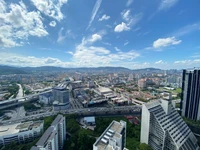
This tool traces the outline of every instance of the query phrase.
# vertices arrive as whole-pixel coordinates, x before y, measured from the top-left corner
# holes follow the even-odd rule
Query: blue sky
[[[0,0],[0,64],[16,66],[49,66],[72,67],[88,67],[111,66],[120,66],[132,69],[154,67],[164,69],[178,69],[196,67],[200,67],[200,17],[199,0],[150,0],[79,0],[26,0],[21,1],[15,0]]]

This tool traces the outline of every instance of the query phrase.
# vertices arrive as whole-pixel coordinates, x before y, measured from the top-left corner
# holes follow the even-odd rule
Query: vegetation
[[[70,139],[65,141],[64,149],[73,150],[92,150],[92,146],[95,141],[95,138],[93,133],[92,132],[92,131],[81,128],[76,120],[77,117],[74,115],[70,115],[66,117],[66,123],[67,133],[68,131],[71,135]]]
[[[13,99],[14,98],[16,97],[18,93],[19,87],[18,85],[14,83],[14,84],[11,85],[13,86],[8,86],[7,90],[9,93],[10,94],[6,94],[4,97],[4,99],[9,99],[9,97],[13,95]]]
[[[153,150],[150,146],[144,143],[141,143],[139,147],[139,150]]]
[[[27,111],[34,111],[40,109],[40,107],[37,107],[33,104],[29,102],[25,102],[27,103],[24,103],[24,109]]]
[[[48,128],[56,117],[55,115],[53,116],[51,116],[44,118],[44,131]]]
[[[71,135],[70,139],[65,142],[65,148],[63,149],[76,150],[83,150],[87,149],[88,150],[92,149],[93,145],[96,140],[95,141],[95,137],[99,137],[112,121],[114,120],[118,121],[123,120],[127,122],[127,138],[126,147],[130,150],[134,150],[139,147],[140,141],[139,143],[140,137],[140,126],[133,125],[130,123],[129,123],[127,119],[123,117],[97,117],[96,120],[96,127],[94,131],[87,130],[80,127],[77,121],[76,122],[77,117],[73,115],[71,115],[66,117],[66,122],[67,130]]]

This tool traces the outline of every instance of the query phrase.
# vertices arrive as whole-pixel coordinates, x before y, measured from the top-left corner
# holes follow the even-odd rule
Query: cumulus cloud
[[[63,19],[64,17],[64,16],[61,11],[61,7],[65,4],[66,4],[68,0],[60,0],[56,1],[52,0],[31,0],[32,2],[39,11],[46,15],[55,19],[59,21]]]
[[[182,41],[180,40],[178,40],[174,37],[169,37],[167,38],[160,38],[157,40],[153,42],[153,48],[160,48],[169,46],[174,45],[180,44]]]
[[[99,21],[107,20],[110,19],[110,16],[107,16],[105,13],[100,19],[99,17]]]
[[[76,46],[75,50],[73,53],[72,61],[78,65],[76,66],[84,66],[84,67],[88,66],[92,67],[91,66],[95,67],[96,66],[111,65],[111,63],[117,63],[115,62],[121,63],[125,60],[126,61],[131,61],[136,58],[140,56],[140,54],[135,51],[131,50],[133,51],[123,52],[119,51],[116,53],[111,53],[111,51],[103,47],[101,47],[93,46],[91,40],[94,36],[89,37],[91,38],[84,38],[80,44]],[[101,38],[97,38],[98,40]]]
[[[89,39],[90,43],[91,41],[92,43],[102,39],[102,36],[98,34],[93,34],[91,38]]]
[[[28,11],[26,6],[25,5],[21,0],[18,4],[12,3],[8,5],[2,0],[0,3],[0,7],[3,8],[0,12],[0,19],[1,17],[0,26],[0,43],[1,47],[10,47],[19,46],[23,45],[25,39],[26,40],[27,40],[29,36],[35,36],[40,37],[48,35],[48,33],[44,27],[40,13],[35,11]]]
[[[129,31],[130,29],[131,28],[127,26],[126,23],[122,22],[122,23],[117,25],[114,30],[116,32]]]
[[[1,64],[8,65],[20,66],[24,67],[28,66],[30,67],[47,66],[51,66],[68,67],[73,67],[73,64],[71,62],[67,62],[61,61],[61,60],[57,58],[47,57],[40,57],[42,58],[31,56],[27,56],[19,55],[14,53],[10,53],[0,52],[1,62]]]
[[[93,8],[93,9],[89,23],[87,29],[89,29],[98,11],[102,2],[102,0],[97,0]]]
[[[159,11],[164,10],[166,10],[176,5],[176,3],[180,0],[161,0],[161,2],[158,8]]]
[[[52,27],[55,27],[56,26],[56,22],[54,21],[52,21],[48,24]]]

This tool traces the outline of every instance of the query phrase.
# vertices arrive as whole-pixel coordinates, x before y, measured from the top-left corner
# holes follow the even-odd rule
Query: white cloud
[[[176,37],[180,37],[185,35],[188,34],[189,34],[196,31],[200,31],[200,22],[196,22],[198,23],[190,24],[181,28],[177,31],[172,34],[176,36]]]
[[[164,10],[166,10],[174,6],[175,6],[175,4],[179,1],[177,0],[161,0],[161,2],[158,8],[159,11]]]
[[[131,28],[127,26],[126,23],[122,22],[122,23],[117,25],[114,30],[116,32],[129,31],[130,29]]]
[[[99,21],[107,20],[110,19],[110,16],[107,16],[105,13],[100,19],[99,17]]]
[[[156,64],[161,64],[165,63],[161,60],[160,60],[156,62],[154,63]]]
[[[123,63],[123,61],[130,61],[140,56],[140,54],[134,51],[123,52],[111,53],[111,51],[103,47],[101,47],[91,46],[92,43],[87,39],[83,39],[81,43],[82,44],[77,45],[75,51],[74,53],[73,51],[73,57],[72,59],[74,63],[78,66],[91,66],[102,66],[109,65],[109,66],[113,63],[119,62],[117,63]]]
[[[56,1],[52,0],[31,0],[35,6],[38,10],[46,15],[55,19],[59,21],[63,19],[64,17],[64,16],[61,11],[61,6],[62,8],[63,4],[66,4],[68,0],[60,0]]]
[[[42,20],[42,18],[39,12],[31,11],[30,13],[27,9],[25,5],[21,0],[18,4],[12,3],[7,6],[6,5],[4,1],[1,1],[0,4],[3,9],[4,10],[0,12],[0,19],[1,17],[0,26],[0,43],[1,47],[10,47],[19,46],[23,45],[25,39],[26,40],[27,40],[29,36],[35,36],[40,37],[48,35],[48,33],[45,29]]]
[[[128,10],[124,10],[121,14],[123,19],[126,21],[129,21],[131,19],[130,12],[132,11]]]
[[[175,61],[173,65],[175,66],[173,67],[181,66],[183,68],[188,68],[199,67],[200,63],[200,59],[196,59],[192,60],[181,60]]]
[[[98,34],[93,34],[91,38],[89,39],[90,43],[91,41],[92,43],[102,39],[102,36]]]
[[[58,35],[57,43],[61,43],[67,38],[71,39],[75,39],[76,38],[76,34],[75,36],[74,33],[73,34],[71,30],[67,30],[64,32],[63,33],[64,29],[63,27],[59,30]]]
[[[126,10],[126,9],[122,11],[121,14],[123,20],[124,18],[124,20],[128,26],[133,26],[137,24],[142,18],[143,17],[143,13],[138,13],[134,15],[131,15],[131,10],[130,9]]]
[[[102,0],[97,0],[93,8],[93,9],[89,23],[87,29],[89,29],[98,11],[100,7]]]
[[[5,4],[4,0],[1,0],[0,3],[0,13],[2,13],[6,11],[6,2]]]
[[[57,58],[47,57],[42,57],[40,58],[32,56],[25,56],[13,53],[10,53],[0,52],[0,57],[2,58],[0,63],[6,65],[10,65],[26,67],[28,66],[29,67],[47,66],[51,66],[66,67],[74,67],[74,65],[70,62],[66,62],[62,61]]]
[[[52,21],[48,24],[52,27],[55,27],[56,26],[56,22],[54,21]]]
[[[127,8],[129,6],[133,3],[133,0],[128,0],[126,4]]]
[[[120,52],[121,51],[118,47],[114,47],[117,52]]]
[[[180,44],[182,41],[180,40],[178,40],[174,37],[170,37],[166,38],[159,38],[158,40],[154,41],[153,46],[154,48],[158,48],[167,47],[167,46]]]
[[[124,45],[125,46],[129,44],[129,42],[125,42]]]

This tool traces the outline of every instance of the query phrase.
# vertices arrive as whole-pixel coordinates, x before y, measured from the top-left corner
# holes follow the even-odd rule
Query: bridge
[[[18,98],[11,99],[7,100],[0,101],[0,110],[3,109],[4,109],[15,106],[20,105],[21,105],[26,102],[35,101],[33,100],[38,100],[40,94],[44,94],[53,91],[51,90],[47,90],[49,91],[44,91],[40,93],[33,94]]]
[[[54,111],[37,114],[32,115],[17,119],[9,120],[2,121],[1,123],[5,125],[8,124],[18,123],[24,121],[28,121],[36,119],[42,119],[42,118],[54,115],[56,115],[59,113],[65,114],[66,115],[75,114],[81,117],[90,116],[117,116],[132,115],[139,116],[141,115],[141,111],[142,107],[137,105],[133,105],[135,106],[121,106],[109,108],[103,107],[86,108],[76,109],[71,109],[60,111]]]

